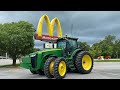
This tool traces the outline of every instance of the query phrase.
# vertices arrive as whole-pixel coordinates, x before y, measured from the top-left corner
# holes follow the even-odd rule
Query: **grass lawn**
[[[9,67],[13,68],[11,67],[15,68],[13,67],[19,67],[20,65],[21,64],[16,64],[16,66],[14,66],[10,64],[8,65],[1,65],[0,68],[2,67],[11,68]]]
[[[120,60],[96,60],[93,62],[120,62]]]

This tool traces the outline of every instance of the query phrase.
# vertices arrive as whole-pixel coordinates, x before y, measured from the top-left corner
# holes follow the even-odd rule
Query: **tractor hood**
[[[30,57],[32,57],[37,54],[48,53],[55,54],[53,55],[57,54],[61,54],[62,53],[62,49],[60,48],[56,48],[52,49],[43,49],[39,51],[32,53],[29,54]]]
[[[36,52],[38,53],[38,54],[50,52],[54,52],[55,53],[57,51],[62,51],[62,49],[58,48],[54,48],[56,49],[44,49]]]
[[[38,70],[40,67],[43,67],[43,62],[45,57],[49,56],[53,56],[60,57],[63,55],[63,50],[59,48],[54,48],[56,49],[45,49],[32,53],[30,53],[27,57],[26,55],[23,59],[22,57],[22,61],[20,66],[25,68],[28,69],[29,69],[34,66],[37,67]],[[40,64],[35,64],[35,63],[39,63]],[[36,58],[36,56],[37,56],[37,57]],[[31,63],[32,63],[32,64],[31,65]],[[38,66],[35,66],[36,65]]]

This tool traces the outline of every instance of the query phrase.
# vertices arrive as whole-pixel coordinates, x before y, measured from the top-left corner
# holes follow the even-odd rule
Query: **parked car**
[[[105,59],[111,59],[111,56],[106,56]]]
[[[104,56],[99,56],[96,58],[104,60]]]

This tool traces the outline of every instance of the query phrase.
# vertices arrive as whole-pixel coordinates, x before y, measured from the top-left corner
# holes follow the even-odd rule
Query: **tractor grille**
[[[33,56],[35,57],[31,57],[31,60],[32,68],[35,68],[37,65],[37,55]]]

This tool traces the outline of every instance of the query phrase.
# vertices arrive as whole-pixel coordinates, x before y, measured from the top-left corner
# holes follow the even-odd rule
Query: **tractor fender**
[[[73,59],[74,56],[79,52],[84,51],[80,49],[76,49],[72,54],[70,58]]]
[[[44,66],[44,64],[49,57],[57,57],[57,56],[50,54],[46,55],[45,55],[42,59],[41,63],[40,68],[41,69],[43,70]]]
[[[50,54],[46,55],[43,57],[43,62],[44,62],[48,59],[46,58],[53,57],[57,57],[57,56]]]

